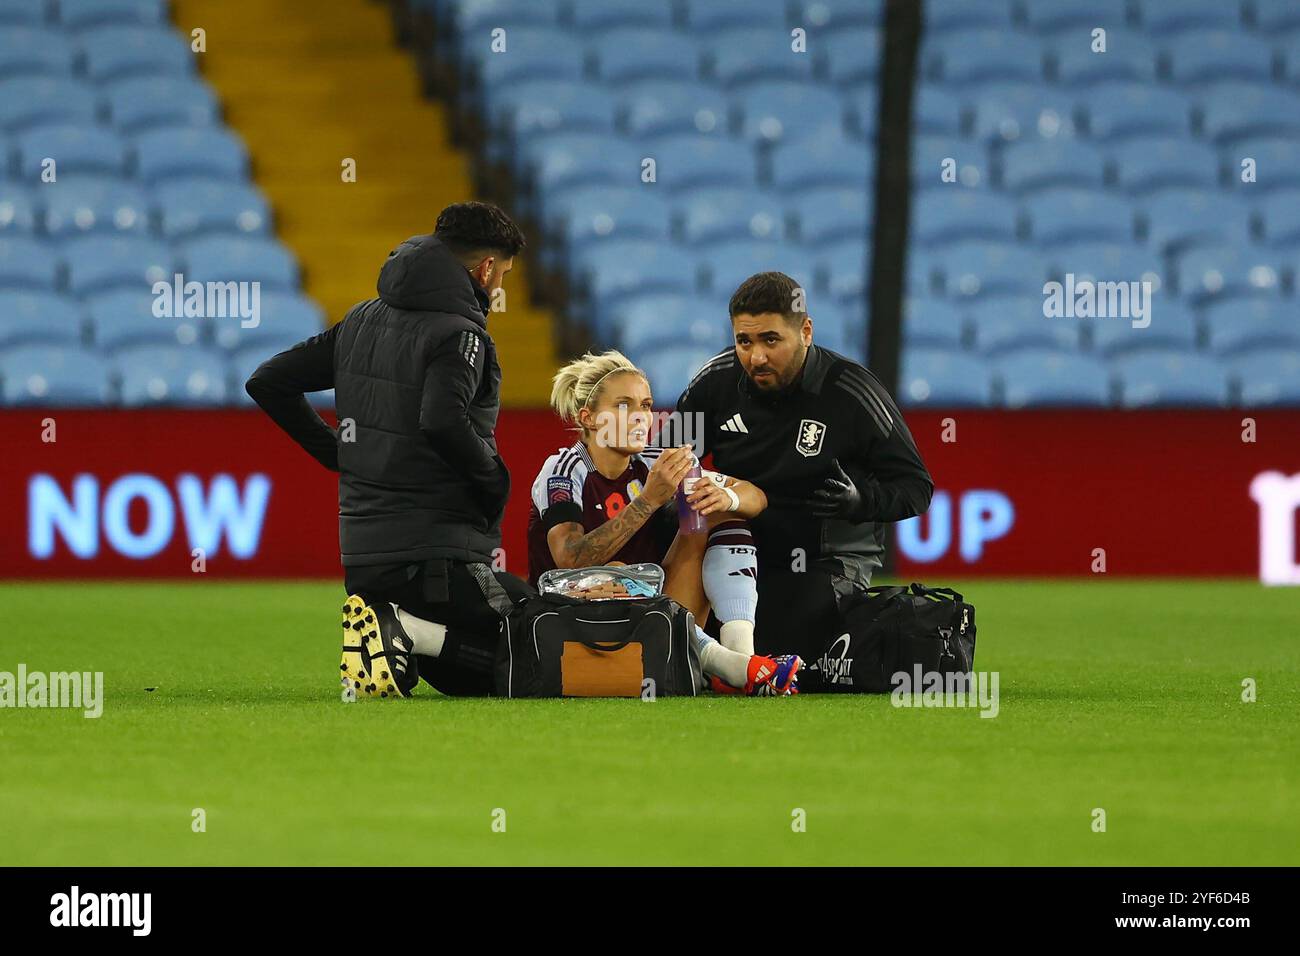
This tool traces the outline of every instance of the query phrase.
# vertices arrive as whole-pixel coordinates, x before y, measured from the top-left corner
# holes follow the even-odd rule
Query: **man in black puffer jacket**
[[[349,597],[345,606],[342,675],[345,693],[384,697],[409,696],[420,675],[446,694],[484,694],[492,691],[491,669],[502,615],[527,586],[514,576],[492,570],[511,479],[494,440],[501,374],[486,318],[525,239],[512,221],[493,205],[473,202],[451,205],[440,214],[434,234],[410,238],[390,254],[379,275],[378,297],[355,305],[339,324],[263,362],[246,383],[247,392],[270,417],[322,465],[339,472],[340,546]],[[331,429],[310,406],[303,393],[334,388],[339,430]]]

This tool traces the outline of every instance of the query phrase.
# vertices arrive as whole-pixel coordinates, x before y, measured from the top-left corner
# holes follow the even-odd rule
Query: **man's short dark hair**
[[[523,234],[516,224],[496,206],[485,202],[470,201],[450,205],[439,214],[434,235],[456,256],[463,257],[473,253],[493,253],[502,257],[513,257],[523,249],[526,243]]]
[[[741,314],[756,315],[770,313],[782,315],[790,324],[800,323],[807,315],[804,291],[793,278],[781,272],[762,272],[754,275],[743,281],[730,299],[729,316],[733,318]]]

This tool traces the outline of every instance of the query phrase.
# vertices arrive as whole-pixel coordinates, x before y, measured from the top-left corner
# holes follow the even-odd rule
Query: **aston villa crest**
[[[801,420],[795,445],[797,452],[806,457],[812,457],[817,455],[821,452],[823,441],[827,426],[819,421],[808,419]]]

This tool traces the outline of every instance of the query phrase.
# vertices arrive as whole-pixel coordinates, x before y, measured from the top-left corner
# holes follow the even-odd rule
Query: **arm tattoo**
[[[566,565],[572,567],[585,567],[600,564],[612,558],[633,535],[640,529],[656,510],[647,503],[643,496],[638,495],[613,519],[606,522],[599,528],[583,535],[575,534],[564,541],[563,546]]]

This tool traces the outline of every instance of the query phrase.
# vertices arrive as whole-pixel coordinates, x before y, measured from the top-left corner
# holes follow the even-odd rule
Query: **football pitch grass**
[[[977,670],[999,672],[999,713],[982,719],[978,709],[901,709],[884,696],[517,701],[443,698],[422,685],[415,700],[342,702],[337,687],[340,588],[335,582],[0,584],[7,633],[0,645],[0,671],[104,671],[104,714],[88,720],[77,710],[0,709],[0,865],[462,864],[870,864],[1296,865],[1300,857],[1300,589],[1266,589],[1249,582],[1138,582],[1099,580],[1073,582],[962,582],[978,614]],[[1257,682],[1257,702],[1241,700],[1246,677]],[[1105,832],[1093,832],[1096,809],[1105,810]],[[207,830],[192,829],[199,808]]]

